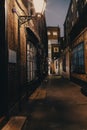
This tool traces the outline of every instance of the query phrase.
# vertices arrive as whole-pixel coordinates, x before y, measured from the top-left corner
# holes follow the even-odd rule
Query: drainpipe
[[[19,84],[18,88],[18,92],[19,96],[18,94],[19,107],[19,111],[21,111],[22,107],[21,109],[21,90],[22,92],[21,87],[21,65],[20,61],[21,63],[20,59],[21,61],[20,53],[21,55],[20,50],[21,52],[20,47],[20,29],[21,25],[20,24],[20,20],[18,18],[18,51],[17,49],[18,53],[18,77],[19,81],[18,79]]]

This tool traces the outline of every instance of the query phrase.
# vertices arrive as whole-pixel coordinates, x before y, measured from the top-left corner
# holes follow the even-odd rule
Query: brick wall
[[[26,80],[26,39],[25,28],[23,24],[20,28],[18,25],[18,16],[14,13],[12,12],[12,8],[15,7],[18,12],[19,15],[24,15],[24,14],[19,7],[15,0],[8,0],[7,4],[8,8],[8,18],[7,25],[8,23],[7,28],[8,28],[7,33],[8,39],[7,37],[8,41],[8,55],[9,53],[8,62],[8,82],[9,90],[8,88],[9,101],[9,105],[13,105],[18,98],[19,96],[19,87],[21,90],[21,86],[23,86],[25,84]],[[21,0],[19,2],[19,3],[21,6],[25,11],[26,13],[26,9],[25,7],[21,1]]]
[[[38,40],[33,44],[39,44],[38,42],[42,41],[41,44],[45,45],[44,44],[44,40],[43,42],[42,36],[41,37],[38,30],[41,29],[42,31],[41,33],[43,34],[43,30],[44,26],[46,28],[45,24],[44,23],[41,27],[43,28],[39,28],[39,23],[36,18],[33,22],[33,20],[31,20],[20,26],[19,25],[18,18],[17,14],[19,15],[20,16],[28,15],[27,8],[27,3],[26,5],[27,0],[7,0],[7,7],[8,8],[7,15],[7,27],[6,25],[7,32],[7,36],[8,52],[9,56],[8,54],[8,88],[9,102],[9,106],[10,106],[14,105],[17,100],[18,100],[20,93],[24,94],[26,92],[22,91],[24,90],[24,86],[26,83],[26,70],[27,72],[26,65],[26,45],[29,39],[27,39],[27,34],[29,38],[30,37],[31,37],[26,31],[26,26],[28,29],[29,27],[32,32],[32,38],[35,34],[35,36]],[[17,12],[17,13],[13,13],[12,10],[14,8],[15,8]],[[45,36],[47,35],[45,31]],[[47,40],[46,38],[45,41]],[[42,40],[40,40],[41,38]]]

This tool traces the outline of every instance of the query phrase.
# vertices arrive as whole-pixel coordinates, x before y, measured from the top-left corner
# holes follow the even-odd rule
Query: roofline
[[[69,6],[67,12],[64,23],[65,24],[69,11],[72,3],[72,0],[71,0],[69,4]]]

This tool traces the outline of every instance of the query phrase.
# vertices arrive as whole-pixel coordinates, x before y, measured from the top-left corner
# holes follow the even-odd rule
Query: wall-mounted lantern
[[[17,14],[15,15],[17,15],[21,25],[22,24],[23,24],[28,21],[32,19],[38,17],[36,16],[41,17],[39,16],[43,15],[46,5],[46,0],[33,0],[33,4],[35,11],[35,15],[31,15],[29,12],[30,15],[25,15],[21,16],[23,15],[20,16],[17,12],[16,8],[14,8],[16,7],[12,8],[12,12],[15,13]]]

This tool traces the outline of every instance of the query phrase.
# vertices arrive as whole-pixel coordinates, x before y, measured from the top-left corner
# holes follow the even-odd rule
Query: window
[[[48,35],[51,35],[51,32],[48,31]]]
[[[71,71],[77,73],[84,73],[85,72],[84,65],[84,43],[83,42],[81,43],[73,49],[72,56],[72,62],[71,67]]]
[[[56,36],[57,36],[57,32],[53,32],[53,35]]]
[[[34,79],[35,79],[36,75],[36,50],[32,43],[30,41],[27,45],[27,80],[28,82]]]
[[[58,40],[51,40],[51,44],[58,44]]]

